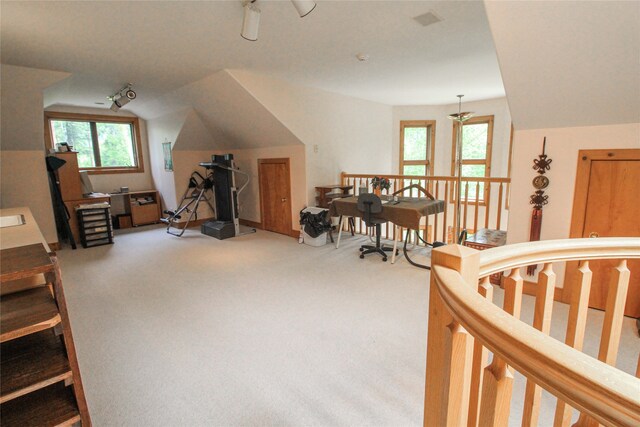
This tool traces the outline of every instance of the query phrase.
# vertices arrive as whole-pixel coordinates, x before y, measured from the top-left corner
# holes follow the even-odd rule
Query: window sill
[[[80,168],[79,171],[86,171],[89,175],[112,174],[140,173],[144,172],[144,167],[130,167],[132,168],[124,167],[114,167],[112,168]]]

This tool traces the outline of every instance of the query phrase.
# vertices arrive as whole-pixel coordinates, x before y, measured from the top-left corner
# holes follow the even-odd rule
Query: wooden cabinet
[[[131,216],[131,221],[133,226],[157,223],[160,222],[161,214],[161,204],[158,191],[151,190],[149,191],[138,191],[125,193],[125,203],[130,210]]]
[[[56,171],[60,185],[60,190],[63,201],[78,200],[83,198],[82,186],[80,176],[77,157],[77,152],[61,152],[55,154],[55,157],[65,161],[66,163]]]
[[[329,208],[329,205],[333,199],[338,198],[342,198],[351,196],[350,191],[354,187],[351,185],[344,186],[342,185],[330,185],[326,186],[320,186],[314,187],[317,193],[316,198],[317,203],[316,204],[317,207],[325,208]]]
[[[12,236],[24,229],[26,235],[34,228],[33,217],[25,214],[28,223],[7,232],[0,231],[2,242],[0,273],[0,288],[3,292],[0,299],[0,406],[3,426],[68,425],[79,423],[84,426],[90,426],[91,422],[84,393],[64,296],[60,272],[55,255],[48,254],[43,243],[35,243],[14,247],[7,247],[7,242],[15,241]],[[11,285],[29,281],[29,287],[15,287]]]

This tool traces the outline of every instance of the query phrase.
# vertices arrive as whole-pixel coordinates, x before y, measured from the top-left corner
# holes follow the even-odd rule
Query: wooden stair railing
[[[640,426],[640,380],[615,368],[625,303],[630,274],[626,259],[640,259],[640,238],[601,238],[560,240],[510,245],[481,252],[453,244],[433,250],[430,292],[424,426],[507,426],[509,420],[514,369],[526,377],[522,426],[538,426],[541,390],[546,390],[558,398],[553,426],[569,426],[571,421],[571,409],[576,408],[581,414],[576,426],[608,425],[615,426]],[[580,352],[584,338],[591,279],[590,260],[620,259],[611,276],[598,359]],[[579,282],[572,293],[565,342],[561,342],[549,336],[555,284],[554,262],[582,260],[579,270]],[[519,268],[538,263],[545,264],[538,277],[533,326],[518,320],[523,289]],[[492,289],[487,279],[490,274],[511,269],[504,281],[505,295],[502,309],[492,303]],[[494,354],[493,361],[488,363],[488,350]]]
[[[354,195],[358,195],[360,187],[369,187],[372,177],[377,176],[389,179],[391,187],[381,193],[388,195],[402,195],[408,197],[428,197],[445,201],[445,207],[443,212],[429,219],[432,239],[447,242],[453,239],[449,229],[457,221],[454,207],[457,182],[457,178],[452,176],[424,176],[375,174],[350,174],[342,172],[341,177],[342,185],[353,186]],[[510,184],[510,178],[484,177],[463,177],[460,192],[463,196],[462,203],[462,226],[471,233],[480,228],[500,229],[508,219],[507,204],[508,192],[503,189]],[[383,238],[395,239],[395,227],[388,225],[382,229]],[[356,222],[356,233],[367,234],[361,219]],[[424,229],[422,237],[427,240],[429,230]]]

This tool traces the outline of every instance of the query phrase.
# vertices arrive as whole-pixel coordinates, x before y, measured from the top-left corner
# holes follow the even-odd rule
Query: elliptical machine
[[[246,227],[239,224],[238,202],[238,196],[248,185],[250,178],[249,174],[238,169],[235,165],[232,154],[225,154],[223,155],[212,155],[212,162],[206,162],[200,163],[200,166],[206,168],[213,177],[215,194],[216,220],[208,221],[201,225],[201,233],[221,240],[242,235],[256,232],[255,228]],[[236,186],[236,182],[235,178],[236,174],[243,175],[246,180],[239,189]]]

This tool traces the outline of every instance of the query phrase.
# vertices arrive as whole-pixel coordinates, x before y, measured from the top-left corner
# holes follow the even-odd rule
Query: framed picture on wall
[[[167,171],[173,171],[173,164],[171,148],[171,142],[164,142],[166,143],[162,143],[164,160],[164,169]]]

